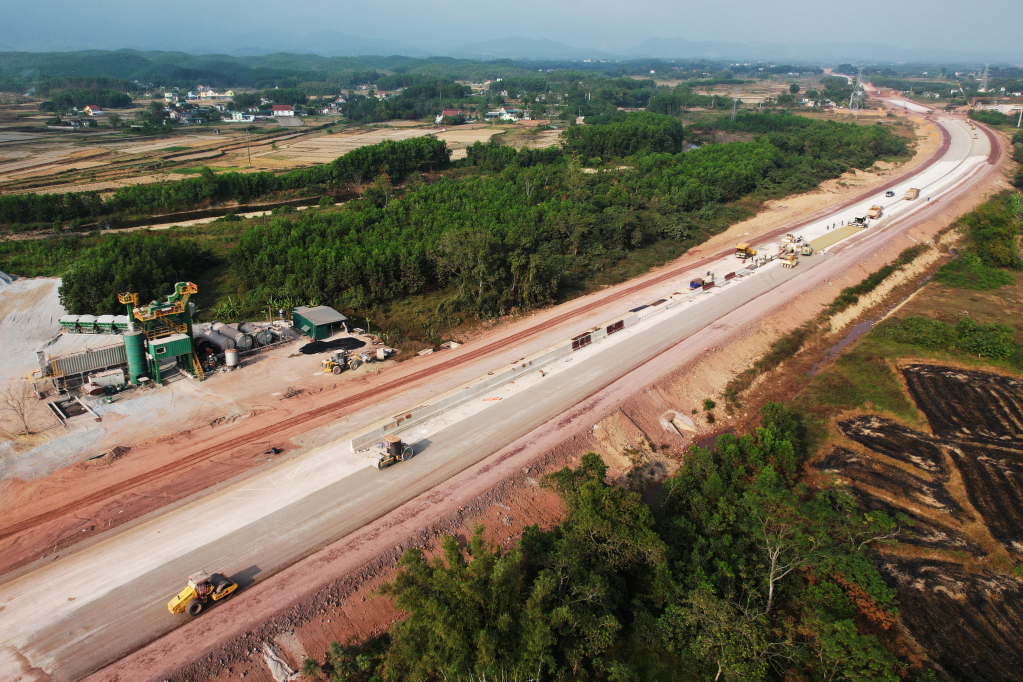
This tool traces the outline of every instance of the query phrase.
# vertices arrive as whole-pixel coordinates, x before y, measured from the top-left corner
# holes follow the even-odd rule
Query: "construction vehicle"
[[[883,207],[879,205],[874,205],[870,207],[867,213],[867,218],[874,220],[880,218],[883,214]]]
[[[368,361],[361,354],[355,354],[350,351],[344,350],[335,353],[320,363],[324,373],[338,375],[348,369],[354,370],[359,368],[363,364]]]
[[[791,254],[782,259],[782,266],[786,268],[795,268],[798,264],[798,258],[795,254]]]
[[[796,240],[795,239],[794,235],[790,233],[788,233],[783,237],[781,241],[783,244],[787,244],[791,243]]]
[[[704,287],[704,280],[701,278],[694,278],[690,283],[690,289],[698,289]]]
[[[920,190],[916,188],[910,188],[905,192],[904,196],[904,200],[914,200],[918,198],[920,193]]]
[[[812,255],[813,251],[813,247],[808,243],[804,243],[800,250],[800,255],[807,256]]]
[[[175,615],[185,612],[192,616],[196,616],[201,613],[209,601],[217,602],[227,598],[237,590],[238,585],[223,575],[216,573],[211,575],[203,571],[199,571],[189,576],[187,586],[170,601],[167,606],[170,613]]]
[[[893,190],[890,190],[886,191],[885,196],[887,198],[891,198],[895,196],[895,192]]]
[[[864,228],[868,227],[867,216],[866,214],[860,214],[855,216],[849,224],[855,226],[864,227]]]
[[[746,259],[755,257],[757,253],[748,243],[740,243],[735,245],[735,256],[738,258]]]
[[[378,459],[375,465],[379,471],[400,461],[406,461],[414,456],[414,450],[411,445],[403,443],[400,437],[393,435],[386,435],[382,441],[376,444],[378,451]]]

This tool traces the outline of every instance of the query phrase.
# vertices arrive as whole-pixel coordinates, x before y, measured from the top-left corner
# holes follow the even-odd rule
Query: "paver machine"
[[[404,444],[400,437],[393,435],[386,435],[380,443],[379,441],[376,445],[378,452],[378,459],[376,463],[376,467],[381,470],[394,464],[400,461],[406,461],[414,456],[414,450],[411,444]]]
[[[189,576],[187,586],[167,604],[168,610],[174,615],[186,612],[193,617],[199,615],[210,601],[216,602],[227,598],[237,590],[238,585],[220,573],[209,574],[204,571],[199,571]]]

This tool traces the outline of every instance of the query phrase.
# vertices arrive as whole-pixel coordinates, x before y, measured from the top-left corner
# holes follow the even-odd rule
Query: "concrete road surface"
[[[748,277],[651,318],[560,365],[540,380],[536,379],[452,423],[405,435],[419,441],[416,458],[381,472],[373,468],[373,455],[346,452],[346,439],[225,488],[38,569],[0,587],[0,681],[14,679],[35,667],[58,681],[77,679],[181,624],[187,617],[169,615],[165,605],[195,570],[217,571],[235,577],[245,588],[395,508],[548,421],[678,343],[699,344],[699,332],[729,312],[759,298],[788,281],[826,277],[833,254],[803,258],[799,267],[786,270],[773,263]],[[910,225],[915,214],[928,212],[927,196],[933,200],[970,182],[984,167],[990,148],[985,134],[974,140],[967,124],[949,118],[935,121],[950,132],[951,144],[943,159],[905,184],[922,189],[918,202],[884,201],[888,215],[852,240],[839,259],[867,257],[880,243],[896,238]],[[860,210],[852,206],[800,229],[809,239]],[[665,285],[667,290],[682,288],[694,272]],[[392,413],[411,406],[395,403]],[[735,260],[722,262],[721,267],[735,267]]]

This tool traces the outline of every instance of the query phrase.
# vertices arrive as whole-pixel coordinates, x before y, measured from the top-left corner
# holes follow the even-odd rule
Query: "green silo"
[[[128,363],[130,382],[137,385],[139,376],[148,376],[148,372],[146,358],[146,339],[142,331],[138,331],[124,332],[124,339],[125,347]]]

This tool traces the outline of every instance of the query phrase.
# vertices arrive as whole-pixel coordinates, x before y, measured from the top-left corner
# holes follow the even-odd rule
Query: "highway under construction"
[[[733,249],[678,263],[639,281],[594,294],[524,322],[489,343],[465,346],[388,379],[385,373],[375,385],[264,427],[195,449],[175,462],[81,497],[71,497],[44,513],[0,526],[0,539],[10,539],[208,460],[236,448],[283,439],[344,415],[335,442],[238,480],[223,481],[204,494],[81,547],[53,562],[35,563],[0,586],[0,676],[41,670],[53,680],[73,680],[96,671],[181,625],[165,608],[169,591],[199,567],[212,566],[228,575],[247,575],[249,588],[205,617],[229,623],[232,610],[246,599],[260,599],[260,583],[331,543],[371,524],[469,468],[485,465],[496,452],[507,458],[532,434],[543,428],[563,435],[592,421],[593,409],[607,410],[640,383],[700,354],[712,340],[772,311],[775,307],[869,257],[879,247],[905,238],[906,231],[935,211],[938,203],[965,191],[993,171],[1001,149],[991,132],[975,138],[962,118],[937,115],[932,118],[943,138],[935,155],[910,173],[846,202],[758,237],[751,245],[761,256],[781,253],[787,233],[819,246],[788,269],[778,257],[748,263],[736,258]],[[378,472],[369,444],[390,433],[413,446],[416,457]],[[867,227],[833,233],[876,204],[884,209]],[[158,647],[154,654],[154,676],[166,673]],[[902,199],[911,187],[921,190],[917,200]]]

